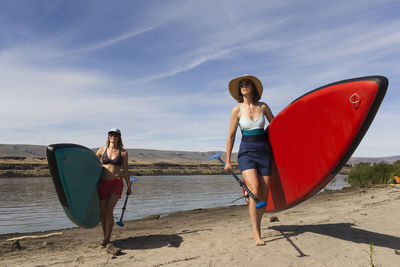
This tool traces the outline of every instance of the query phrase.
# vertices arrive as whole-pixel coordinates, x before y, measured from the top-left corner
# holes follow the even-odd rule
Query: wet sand
[[[237,206],[175,213],[165,217],[154,216],[140,220],[126,221],[124,227],[115,226],[112,238],[116,246],[122,249],[122,253],[115,257],[99,246],[102,239],[101,225],[91,229],[78,228],[25,234],[9,234],[0,236],[0,266],[182,266],[371,266],[370,244],[373,244],[372,260],[375,266],[400,266],[400,185],[389,185],[366,188],[355,188],[321,193],[290,209],[276,213],[268,213],[263,216],[262,237],[266,242],[266,246],[256,247],[253,242],[250,223],[246,206]],[[12,248],[13,242],[7,242],[6,239],[29,235],[45,235],[62,231],[62,234],[40,239],[23,239],[19,241],[21,248]],[[271,216],[277,216],[279,220],[270,223]]]

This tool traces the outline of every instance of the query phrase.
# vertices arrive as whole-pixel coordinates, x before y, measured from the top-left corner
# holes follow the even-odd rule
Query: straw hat
[[[261,82],[257,77],[250,75],[244,75],[233,79],[230,81],[228,87],[229,87],[229,91],[233,98],[239,101],[240,92],[239,87],[239,82],[242,80],[247,79],[251,81],[254,85],[261,99],[261,96],[263,92],[263,87]],[[258,98],[257,101],[259,100]]]

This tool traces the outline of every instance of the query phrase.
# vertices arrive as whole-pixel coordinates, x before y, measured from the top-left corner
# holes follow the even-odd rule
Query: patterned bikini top
[[[116,158],[112,159],[112,160],[108,157],[107,150],[108,149],[106,149],[102,156],[102,164],[110,164],[119,166],[121,165],[123,160],[122,159],[121,151],[119,151],[119,153]]]

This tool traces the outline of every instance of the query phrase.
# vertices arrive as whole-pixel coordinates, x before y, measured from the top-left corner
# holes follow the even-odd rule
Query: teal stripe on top
[[[242,133],[243,135],[248,136],[259,135],[263,135],[265,132],[266,131],[262,128],[258,128],[260,129],[247,130],[243,130]]]

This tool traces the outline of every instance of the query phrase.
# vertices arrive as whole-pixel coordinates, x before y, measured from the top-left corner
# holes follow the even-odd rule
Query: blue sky
[[[205,151],[225,149],[230,114],[235,102],[228,93],[227,84],[232,78],[244,74],[252,74],[260,78],[264,86],[262,101],[266,102],[276,115],[293,100],[311,90],[329,83],[350,78],[372,75],[383,75],[389,78],[388,92],[376,117],[354,156],[385,156],[400,155],[400,118],[398,104],[400,100],[399,86],[400,82],[400,1],[394,1],[224,1],[97,1],[62,1],[54,0],[28,1],[0,1],[0,84],[1,96],[0,116],[1,144],[33,144],[46,145],[52,143],[69,142],[97,148],[105,143],[107,129],[114,127],[121,128],[125,147],[174,150]]]

